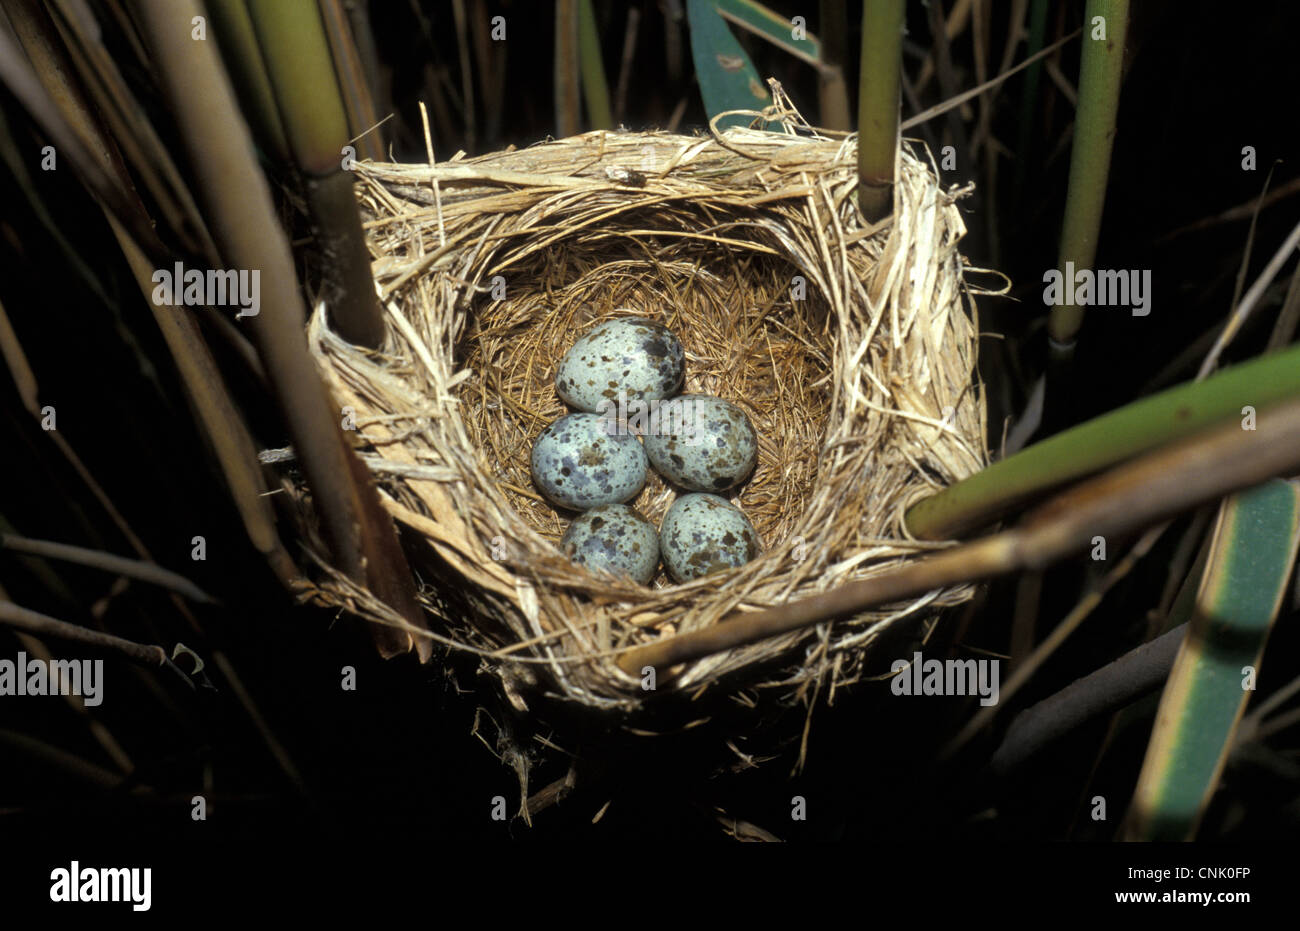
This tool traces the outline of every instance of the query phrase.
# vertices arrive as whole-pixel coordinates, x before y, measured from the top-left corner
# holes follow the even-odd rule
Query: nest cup
[[[941,189],[934,171],[904,143],[899,152],[894,215],[877,229],[864,222],[856,206],[856,140],[812,131],[795,116],[778,114],[780,132],[734,129],[695,138],[667,133],[595,132],[512,151],[427,165],[358,163],[358,190],[389,332],[382,352],[363,351],[334,335],[319,309],[309,325],[309,344],[340,407],[354,411],[354,442],[374,475],[422,585],[430,632],[415,631],[370,594],[324,563],[316,597],[377,622],[407,628],[414,637],[479,654],[517,709],[539,692],[596,708],[638,709],[647,698],[640,679],[617,668],[617,651],[716,624],[735,612],[785,603],[872,575],[934,547],[909,538],[902,517],[909,504],[986,465],[984,400],[974,380],[977,327],[957,243],[966,230],[955,203],[963,191]],[[750,519],[763,541],[763,555],[742,567],[677,585],[661,570],[649,587],[594,572],[565,559],[557,545],[570,517],[544,502],[528,475],[531,441],[566,409],[553,389],[556,367],[573,340],[598,322],[618,316],[649,316],[677,333],[687,352],[686,392],[713,393],[742,407],[758,431],[760,456],[753,477],[727,495]],[[969,599],[974,589],[963,586],[702,658],[663,675],[657,692],[693,693],[725,676],[787,696],[889,670],[867,662],[883,630],[903,616],[926,615]],[[676,493],[653,473],[633,505],[658,525]],[[310,503],[299,487],[295,498],[308,528]],[[309,548],[325,552],[309,530]]]

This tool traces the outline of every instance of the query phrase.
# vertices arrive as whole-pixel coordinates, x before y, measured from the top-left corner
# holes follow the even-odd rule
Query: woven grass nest
[[[614,663],[617,651],[716,623],[731,613],[797,600],[888,568],[936,546],[909,539],[901,519],[908,504],[986,465],[984,400],[975,379],[977,326],[958,243],[966,230],[955,200],[905,142],[899,151],[894,217],[873,230],[856,208],[856,137],[812,131],[796,114],[768,112],[782,131],[734,129],[691,137],[664,132],[594,132],[508,151],[426,165],[360,163],[356,169],[375,278],[391,326],[382,352],[363,351],[334,335],[320,309],[309,324],[309,343],[338,404],[355,412],[355,441],[407,543],[436,646],[476,652],[517,709],[538,693],[598,709],[637,710],[652,693]],[[755,474],[729,496],[748,515],[765,544],[763,555],[742,567],[679,585],[660,573],[649,587],[594,573],[567,560],[557,546],[568,519],[543,501],[529,479],[529,450],[540,430],[567,411],[553,389],[556,365],[576,337],[599,321],[622,315],[651,316],[676,332],[688,353],[685,391],[719,395],[743,407],[757,428],[760,446]],[[655,693],[698,694],[723,679],[792,700],[863,677],[874,640],[899,617],[929,616],[972,597],[965,586],[699,659],[663,677]],[[316,596],[375,622],[406,626],[395,613],[327,565]],[[675,493],[653,474],[632,504],[658,525]]]

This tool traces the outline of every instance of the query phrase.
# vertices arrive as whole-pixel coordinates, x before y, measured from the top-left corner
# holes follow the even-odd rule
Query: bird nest
[[[424,165],[359,163],[357,187],[389,334],[380,352],[353,347],[335,334],[319,309],[309,325],[309,344],[337,402],[355,422],[354,440],[402,534],[430,627],[419,631],[325,563],[317,596],[377,623],[406,628],[418,642],[478,653],[517,709],[539,694],[604,709],[637,710],[653,695],[699,693],[705,685],[776,685],[783,696],[853,682],[885,628],[904,616],[929,616],[972,597],[967,585],[698,658],[662,673],[655,692],[616,663],[621,652],[881,573],[937,545],[910,538],[902,519],[907,506],[986,465],[985,406],[975,378],[977,326],[958,244],[966,229],[955,202],[966,191],[941,189],[936,174],[905,142],[899,149],[892,218],[873,227],[858,212],[855,138],[815,132],[789,112],[777,115],[779,132],[735,128],[705,136],[601,131],[477,157]],[[672,329],[687,351],[685,391],[718,395],[742,407],[758,430],[759,458],[752,477],[728,496],[749,516],[764,545],[761,556],[742,566],[680,585],[661,574],[648,586],[595,573],[566,559],[557,544],[567,524],[530,483],[529,452],[535,436],[566,410],[554,390],[555,367],[575,338],[601,320],[624,315],[654,318]],[[653,473],[632,505],[658,524],[675,494]],[[296,496],[310,524],[310,500]]]

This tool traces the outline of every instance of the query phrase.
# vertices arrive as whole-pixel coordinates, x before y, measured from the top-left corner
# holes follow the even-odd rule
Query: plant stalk
[[[850,131],[852,127],[845,73],[847,54],[848,20],[844,0],[820,0],[818,28],[821,45],[822,66],[819,72],[819,108],[821,125],[826,128],[839,131]]]
[[[1094,264],[1105,199],[1119,103],[1129,4],[1127,0],[1087,0],[1078,94],[1066,206],[1059,251],[1058,268],[1063,276],[1069,262],[1076,269],[1091,269]],[[1083,308],[1069,302],[1050,309],[1048,333],[1061,352],[1069,353],[1082,322]],[[1074,281],[1065,281],[1065,295],[1072,298]],[[1104,39],[1098,31],[1104,27]]]
[[[1225,420],[1245,418],[1244,407],[1261,410],[1265,405],[1300,395],[1300,346],[1227,369],[1203,381],[1184,384],[1135,402],[1057,434],[997,463],[913,505],[904,516],[909,532],[921,539],[950,539],[987,524],[1044,491]]]
[[[586,102],[590,129],[609,129],[613,127],[607,85],[595,15],[591,0],[579,0],[579,47],[581,62],[583,96]]]
[[[306,348],[302,299],[289,244],[277,216],[267,181],[257,165],[248,128],[241,118],[228,82],[211,43],[189,42],[190,22],[201,10],[195,0],[145,0],[140,5],[144,27],[188,151],[214,236],[224,259],[235,268],[261,270],[261,312],[251,319],[251,331],[311,489],[324,537],[335,565],[353,580],[366,585],[414,626],[426,626],[392,522],[382,509],[364,468],[343,438],[337,413]],[[388,632],[378,645],[385,656],[411,649],[411,636]],[[422,659],[431,653],[427,640],[421,639]]]
[[[346,113],[319,9],[312,0],[246,0],[248,9],[293,158],[301,174],[320,254],[330,320],[336,332],[355,344],[377,349],[383,343],[385,328],[370,269],[370,261],[349,174],[343,167],[343,148],[350,138]]]
[[[752,612],[735,612],[710,627],[666,638],[623,652],[616,661],[621,670],[637,677],[647,665],[663,672],[672,666],[886,604],[894,604],[944,587],[983,580],[1023,570],[1039,570],[1087,549],[1096,537],[1118,537],[1161,523],[1183,510],[1300,467],[1300,398],[1266,410],[1267,431],[1244,431],[1233,423],[1172,445],[1075,486],[1033,511],[1015,528],[914,561],[871,578],[850,582],[822,594]]]
[[[896,154],[898,145],[902,32],[905,9],[904,0],[866,0],[863,13],[858,118],[858,184],[859,207],[868,223],[880,222],[892,212]]]

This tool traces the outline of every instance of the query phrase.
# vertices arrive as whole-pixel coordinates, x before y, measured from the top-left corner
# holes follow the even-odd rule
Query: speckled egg
[[[652,523],[635,509],[623,504],[609,504],[594,507],[578,516],[567,529],[561,541],[561,549],[573,562],[595,569],[603,569],[617,575],[625,575],[642,584],[648,584],[656,573],[659,561],[659,543],[658,532]]]
[[[716,572],[740,566],[757,557],[762,550],[758,535],[743,511],[717,495],[693,493],[678,497],[664,517],[660,530],[660,547],[666,569],[680,583]]]
[[[604,410],[601,403],[618,404],[622,392],[624,399],[650,401],[670,397],[682,389],[684,374],[684,353],[682,345],[675,335],[661,324],[647,319],[634,317],[616,319],[601,323],[578,339],[564,356],[558,366],[555,383],[557,392],[566,403],[580,411],[597,412]]]
[[[645,450],[651,463],[660,474],[680,487],[694,491],[721,492],[736,486],[752,472],[757,460],[758,439],[755,429],[747,416],[739,407],[721,398],[697,394],[688,394],[659,405],[657,422],[645,434]],[[679,400],[682,405],[679,416],[673,409]]]
[[[531,471],[534,482],[548,499],[559,506],[575,510],[586,510],[599,505],[625,502],[635,496],[644,484],[647,468],[645,452],[635,436],[609,433],[601,416],[590,412],[565,415],[545,428],[534,442],[531,454]]]

